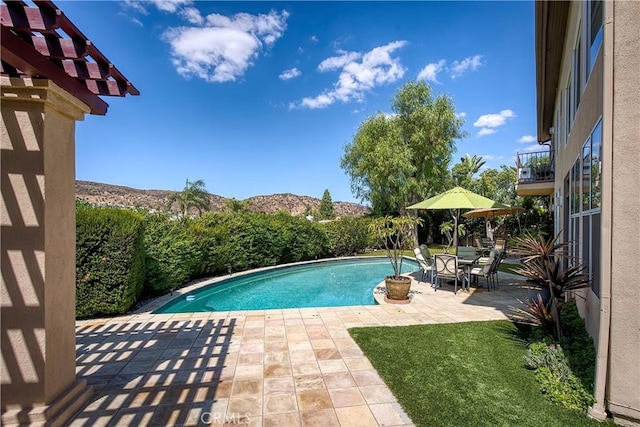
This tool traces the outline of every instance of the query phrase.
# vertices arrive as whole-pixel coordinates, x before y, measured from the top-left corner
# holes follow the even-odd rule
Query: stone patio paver
[[[73,420],[72,426],[166,425],[321,426],[403,426],[412,424],[393,395],[346,330],[351,327],[407,325],[507,319],[528,291],[524,283],[513,279],[518,277],[501,273],[501,286],[495,291],[477,288],[454,295],[452,287],[444,285],[435,292],[428,283],[412,282],[414,294],[410,305],[395,305],[383,303],[381,294],[374,294],[380,305],[202,313],[166,314],[139,313],[118,318],[80,321],[76,322],[77,376],[92,385],[95,393],[93,399]]]

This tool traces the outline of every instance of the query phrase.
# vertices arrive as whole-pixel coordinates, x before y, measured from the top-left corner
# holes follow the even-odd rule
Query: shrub
[[[550,400],[571,409],[585,410],[596,401],[590,392],[592,388],[591,383],[587,383],[588,387],[584,387],[580,377],[575,374],[570,367],[570,361],[560,344],[549,343],[552,339],[548,337],[542,341],[531,343],[527,352],[523,357],[524,363],[527,368],[535,370],[535,378],[540,384],[542,393],[548,396]],[[587,348],[579,349],[573,356],[579,354],[583,357],[589,353],[589,347],[593,353],[593,347],[590,341]],[[592,380],[595,363],[595,352],[590,367],[580,366],[581,370],[590,370]],[[577,340],[572,346],[577,346]],[[585,366],[590,362],[584,362]],[[581,375],[585,375],[584,371]]]
[[[563,336],[560,340],[564,349],[572,371],[588,391],[593,392],[593,387],[596,358],[595,346],[592,339],[587,332],[585,326],[584,321],[579,315],[575,300],[571,300],[560,305],[560,308]]]
[[[539,327],[528,330],[529,349],[523,357],[525,366],[536,371],[535,375],[541,386],[541,390],[553,401],[570,408],[584,410],[595,402],[592,395],[595,366],[595,349],[591,338],[586,331],[583,319],[580,317],[574,299],[559,305],[560,318],[564,335],[557,341],[550,333]]]
[[[112,208],[97,208],[84,204],[77,207],[76,220],[76,317],[86,317],[102,314],[123,314],[136,302],[143,289],[145,268],[143,238],[144,228],[143,217],[130,211]]]
[[[147,266],[146,277],[146,292],[153,295],[164,293],[170,289],[176,288],[205,271],[205,261],[203,251],[190,231],[192,220],[188,218],[172,219],[167,214],[147,215],[146,228],[144,239]]]
[[[364,252],[366,249],[371,247],[373,243],[368,229],[371,219],[365,217],[361,218],[354,218],[347,217],[327,223],[322,224],[328,236],[328,244],[330,252],[334,256],[350,256],[355,254]]]

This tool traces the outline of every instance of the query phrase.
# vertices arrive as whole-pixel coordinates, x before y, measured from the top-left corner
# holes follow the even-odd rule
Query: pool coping
[[[389,259],[386,255],[374,256],[357,256],[317,259],[292,263],[269,266],[234,273],[227,275],[197,279],[190,284],[154,299],[135,310],[122,316],[125,317],[135,315],[145,315],[162,316],[175,315],[179,313],[154,313],[154,311],[168,303],[172,300],[195,290],[227,280],[242,277],[256,273],[295,266],[338,261],[344,261],[362,259]],[[384,289],[384,277],[381,282],[373,288],[372,293],[377,304],[385,304],[384,299],[384,295],[375,292],[382,286]],[[263,311],[267,309],[260,310],[237,310],[242,312]],[[416,259],[403,255],[404,259],[414,261]],[[230,311],[216,311],[210,313],[229,313]]]

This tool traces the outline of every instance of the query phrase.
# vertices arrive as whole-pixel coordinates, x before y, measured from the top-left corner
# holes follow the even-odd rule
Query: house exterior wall
[[[564,136],[554,135],[555,143],[559,140],[559,147],[555,160],[555,193],[561,193],[563,201],[566,195],[564,186],[565,179],[576,161],[581,155],[583,146],[603,114],[603,79],[604,45],[599,50],[592,70],[584,87],[579,105],[568,134],[566,126],[562,126],[561,132],[564,132]],[[566,96],[565,91],[569,77],[572,73],[573,53],[575,43],[583,27],[582,19],[586,2],[571,2],[562,65],[556,100],[554,105],[558,105],[560,98]],[[600,299],[593,291],[587,289],[580,292],[582,298],[577,298],[577,303],[589,334],[596,340],[598,339]],[[571,225],[565,223],[565,214],[558,217],[560,223],[556,225],[558,230],[564,230]],[[564,202],[561,209],[567,210],[571,208]],[[561,119],[566,123],[565,111]],[[582,235],[581,228],[578,235]]]
[[[598,270],[593,272],[600,280],[599,293],[589,289],[581,290],[577,303],[589,333],[594,339],[598,355],[596,374],[596,405],[590,413],[595,416],[604,416],[605,405],[619,423],[640,425],[640,364],[637,359],[640,348],[640,282],[637,271],[637,264],[640,259],[640,132],[640,34],[637,27],[640,20],[640,1],[606,1],[604,5],[604,39],[590,74],[581,94],[580,102],[568,135],[563,124],[564,138],[554,133],[554,144],[559,143],[555,159],[555,194],[560,195],[556,231],[564,230],[572,224],[564,222],[570,217],[565,182],[576,160],[582,157],[583,146],[600,120],[602,128],[602,149],[600,155],[602,171],[602,201],[598,233],[601,237]],[[565,96],[569,75],[575,73],[574,47],[585,21],[587,2],[571,2],[561,69],[555,104],[557,108],[560,99]],[[577,236],[583,238],[583,223],[581,219]],[[566,122],[566,106],[561,119]],[[584,258],[584,248],[579,248],[580,256]],[[593,239],[589,240],[593,250]]]

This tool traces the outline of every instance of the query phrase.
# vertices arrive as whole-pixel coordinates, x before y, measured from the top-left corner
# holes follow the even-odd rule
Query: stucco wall
[[[575,161],[582,153],[582,147],[603,114],[603,70],[604,46],[602,46],[598,54],[581,96],[580,102],[574,119],[566,145],[563,143],[558,151],[555,163],[555,193],[559,190],[564,194],[564,181]],[[572,2],[571,5],[561,71],[558,91],[556,101],[556,106],[560,96],[566,88],[569,75],[571,71],[573,49],[577,35],[581,29],[580,18],[583,12],[584,2]],[[590,290],[579,291],[581,297],[576,300],[580,313],[584,319],[587,330],[597,346],[599,322],[600,298]],[[564,230],[569,225],[564,223],[564,215],[560,215],[560,229]],[[563,116],[562,132],[566,132],[565,125],[567,118]],[[569,205],[562,208],[569,209]],[[582,235],[581,229],[578,235]]]
[[[89,108],[47,80],[13,79],[2,77],[1,130],[1,177],[2,199],[1,231],[2,285],[0,293],[2,329],[1,353],[3,422],[7,404],[27,408],[50,403],[75,382],[75,152],[75,120],[82,120]]]
[[[640,277],[638,273],[638,263],[640,259],[640,58],[640,1],[615,1],[614,6],[613,99],[613,189],[612,199],[611,308],[610,344],[609,409],[615,414],[640,420]]]

